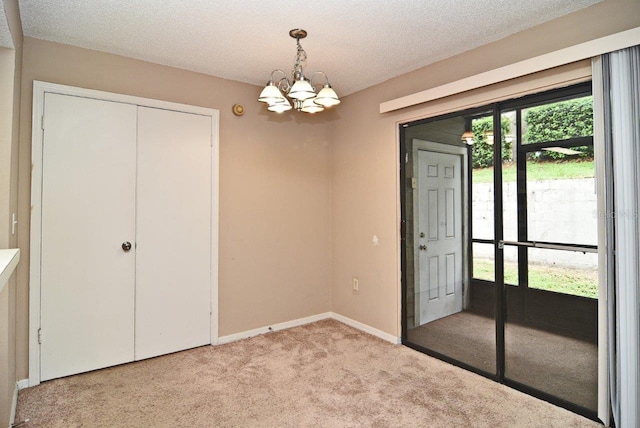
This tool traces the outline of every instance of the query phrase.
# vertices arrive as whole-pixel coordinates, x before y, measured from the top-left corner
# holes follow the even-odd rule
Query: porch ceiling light
[[[559,153],[566,155],[578,155],[582,153],[582,152],[574,150],[569,148],[555,147],[551,147],[547,148],[544,148],[541,150]]]
[[[468,145],[473,145],[474,143],[474,136],[473,132],[469,131],[467,131],[463,133],[461,137],[461,141]]]
[[[494,136],[493,131],[487,131],[485,134],[485,135],[487,139],[487,144],[489,145],[493,145],[494,143]]]

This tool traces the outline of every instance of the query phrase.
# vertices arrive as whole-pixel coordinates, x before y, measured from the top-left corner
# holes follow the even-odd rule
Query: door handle
[[[121,248],[126,252],[127,252],[132,248],[132,244],[130,242],[126,241],[127,242],[123,242]]]
[[[427,250],[427,246],[423,244],[424,245],[420,245],[419,248],[420,250],[425,251]]]

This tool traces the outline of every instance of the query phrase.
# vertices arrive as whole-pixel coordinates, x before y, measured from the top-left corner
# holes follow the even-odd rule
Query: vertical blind
[[[603,90],[602,104],[605,146],[607,161],[607,197],[606,216],[607,230],[610,231],[607,259],[610,275],[607,289],[608,353],[611,412],[616,426],[620,428],[638,427],[640,423],[638,404],[640,399],[640,246],[638,239],[640,232],[640,221],[638,214],[640,207],[640,45],[603,55],[601,63],[602,86]]]

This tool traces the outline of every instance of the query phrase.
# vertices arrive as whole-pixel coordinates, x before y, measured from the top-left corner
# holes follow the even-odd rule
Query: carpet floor
[[[532,387],[591,410],[597,411],[598,369],[598,349],[596,344],[507,322],[505,329],[505,346],[506,350],[505,373],[507,378]],[[489,373],[496,374],[495,320],[468,312],[461,312],[409,330],[408,337],[410,342],[443,354]]]
[[[326,320],[215,347],[207,346],[147,360],[50,381],[20,391],[16,421],[29,420],[23,427],[360,427],[598,427],[597,423],[477,375],[402,346],[388,343],[333,320]]]

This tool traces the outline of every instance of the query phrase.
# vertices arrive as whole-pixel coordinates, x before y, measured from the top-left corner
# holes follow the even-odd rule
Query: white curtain
[[[640,424],[640,276],[640,45],[630,48],[602,55],[602,105],[606,159],[607,196],[606,200],[607,264],[609,275],[607,283],[607,318],[608,332],[607,337],[609,376],[609,389],[611,412],[617,428],[638,428]]]

